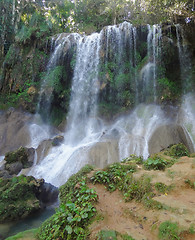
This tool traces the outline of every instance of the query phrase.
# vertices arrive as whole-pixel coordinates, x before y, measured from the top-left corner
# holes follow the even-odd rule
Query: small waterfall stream
[[[191,71],[192,73],[192,63],[190,55],[187,44],[186,45],[184,33],[183,29],[181,25],[178,24],[175,26],[176,28],[177,44],[178,48],[180,67],[180,70],[182,85],[184,95],[185,94],[191,90],[192,90]]]

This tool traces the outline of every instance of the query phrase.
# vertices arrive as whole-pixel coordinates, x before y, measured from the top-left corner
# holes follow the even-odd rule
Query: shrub
[[[136,166],[132,164],[130,164],[124,165],[119,163],[115,163],[108,166],[108,168],[106,170],[102,171],[97,171],[91,179],[91,180],[94,184],[97,183],[105,184],[106,185],[108,190],[110,191],[114,191],[118,188],[120,188],[120,186],[122,183],[126,174],[135,172],[136,170]]]
[[[186,156],[190,156],[189,152],[187,148],[184,144],[180,143],[179,144],[173,145],[169,148],[166,152],[167,155],[179,158],[179,157]]]
[[[169,221],[164,221],[166,222],[161,223],[159,227],[159,239],[166,240],[178,240],[180,239],[179,235],[180,231],[179,233],[179,228],[177,223],[173,223]]]
[[[150,170],[152,169],[157,170],[164,170],[168,163],[166,163],[168,162],[164,160],[158,156],[153,157],[155,158],[148,158],[144,163],[144,165],[145,169]]]

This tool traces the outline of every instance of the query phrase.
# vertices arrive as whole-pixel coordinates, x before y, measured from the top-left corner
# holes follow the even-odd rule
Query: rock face
[[[47,204],[56,201],[58,196],[58,189],[50,184],[45,183],[43,179],[35,179],[34,177],[30,176],[27,177],[23,175],[18,177],[14,177],[10,179],[4,179],[0,178],[0,222],[11,221],[24,218],[33,213],[39,210]]]
[[[26,123],[31,119],[32,115],[28,114],[24,114],[23,112],[18,111],[11,108],[7,112],[3,113],[0,114],[0,155],[5,155],[6,152],[12,151],[19,148],[21,146],[26,146],[30,141],[30,135],[28,129],[28,127]]]
[[[42,141],[40,145],[38,146],[37,151],[37,163],[41,162],[39,161],[46,157],[48,153],[52,146],[52,140],[50,139],[48,140],[46,140]]]
[[[23,168],[28,168],[32,166],[34,161],[35,151],[35,149],[31,148],[27,148],[21,147],[15,151],[6,153],[5,158],[5,169],[9,174],[10,175],[18,174]]]
[[[100,168],[103,168],[109,164],[114,163],[112,162],[117,162],[119,161],[119,157],[118,142],[114,140],[109,140],[111,141],[103,142],[98,142],[89,149],[88,156],[90,160],[90,164],[94,165]],[[100,160],[101,158],[101,162]]]
[[[150,138],[148,145],[150,155],[161,151],[162,150],[173,144],[183,143],[188,148],[190,152],[194,152],[193,145],[189,136],[185,129],[181,126],[179,125],[171,124],[169,125],[164,125],[159,127],[155,130]]]

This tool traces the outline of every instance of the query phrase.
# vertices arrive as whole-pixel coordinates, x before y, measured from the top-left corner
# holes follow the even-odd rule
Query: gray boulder
[[[27,123],[32,117],[32,115],[23,113],[12,108],[7,111],[0,114],[0,155],[5,155],[6,152],[12,151],[19,148],[21,146],[25,146],[30,143],[30,136],[28,128]]]
[[[161,151],[169,146],[173,144],[183,143],[189,150],[191,152],[193,152],[194,151],[192,142],[187,132],[182,126],[174,124],[169,124],[158,127],[155,131],[154,131],[149,140],[148,145],[149,153],[150,155]]]

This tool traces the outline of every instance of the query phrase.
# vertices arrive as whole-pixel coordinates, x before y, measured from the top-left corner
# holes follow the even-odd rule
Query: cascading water
[[[156,84],[157,72],[157,62],[160,57],[161,39],[162,32],[161,27],[157,25],[153,25],[153,26],[148,25],[147,47],[148,53],[148,61],[146,65],[142,68],[141,73],[141,78],[143,82],[142,87],[143,87],[141,100],[142,102],[146,102],[148,97],[152,98],[154,98],[149,100],[151,101],[152,99],[155,103],[157,98],[156,90],[157,82]]]
[[[90,135],[94,133],[96,122],[96,114],[97,96],[99,88],[98,79],[99,55],[101,34],[95,33],[90,36],[86,37],[80,37],[77,43],[76,66],[75,65],[72,87],[70,106],[68,117],[68,121],[67,126],[68,131],[66,135],[66,142],[75,145],[82,141],[85,137]]]
[[[67,130],[64,135],[65,140],[62,145],[51,150],[48,156],[38,165],[31,170],[29,174],[32,174],[37,177],[45,176],[46,181],[51,182],[56,185],[59,185],[66,181],[69,176],[79,170],[87,162],[80,157],[81,150],[84,156],[84,148],[98,140],[98,135],[97,128],[98,122],[96,119],[96,108],[97,96],[99,87],[98,82],[98,75],[99,55],[101,32],[100,34],[96,34],[86,37],[79,36],[77,39],[77,45],[76,62],[72,86],[72,93],[69,112],[67,122]],[[65,43],[66,39],[61,42]],[[47,164],[47,170],[45,167]]]
[[[191,94],[188,94],[183,97],[183,101],[182,104],[181,109],[178,115],[178,123],[185,127],[185,128],[189,134],[191,138],[191,140],[193,144],[194,152],[195,150],[195,126],[194,122],[195,116],[195,96]]]
[[[191,90],[192,88],[191,80],[192,66],[190,54],[187,46],[185,38],[183,29],[181,25],[178,24],[175,26],[176,28],[177,44],[179,56],[180,68],[181,80],[182,82],[183,94],[185,94]]]

